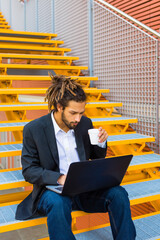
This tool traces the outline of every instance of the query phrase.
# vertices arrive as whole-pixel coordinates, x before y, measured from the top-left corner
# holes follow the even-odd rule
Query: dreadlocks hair
[[[76,81],[78,79],[72,79],[63,75],[53,75],[52,73],[48,73],[51,78],[51,86],[47,89],[45,99],[46,102],[48,99],[48,108],[50,113],[54,107],[54,109],[55,111],[59,111],[57,109],[57,104],[60,103],[64,110],[68,105],[68,102],[72,100],[78,102],[82,102],[86,101],[86,95],[82,87],[84,87]]]

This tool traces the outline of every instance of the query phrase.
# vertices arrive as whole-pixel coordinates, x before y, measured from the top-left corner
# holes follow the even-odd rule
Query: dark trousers
[[[101,190],[88,193],[80,194],[73,198],[62,196],[50,190],[46,190],[41,197],[38,206],[38,211],[47,216],[48,232],[49,232],[50,240],[74,240],[76,239],[72,232],[71,228],[71,224],[72,220],[71,215],[72,210],[80,210],[91,213],[102,212],[108,212],[109,214],[111,226],[113,237],[116,240],[134,240],[136,237],[136,233],[135,228],[133,222],[131,218],[130,205],[127,192],[121,186],[117,186],[110,189],[105,190]]]

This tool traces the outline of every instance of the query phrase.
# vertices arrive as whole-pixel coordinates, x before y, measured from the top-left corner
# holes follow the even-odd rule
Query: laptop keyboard
[[[62,191],[63,190],[63,186],[60,186],[56,187],[56,190]]]

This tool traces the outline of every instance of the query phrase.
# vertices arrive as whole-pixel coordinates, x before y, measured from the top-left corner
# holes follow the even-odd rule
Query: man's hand
[[[61,175],[58,180],[57,182],[61,185],[64,185],[66,179],[66,175]]]
[[[101,126],[99,129],[99,135],[98,133],[99,139],[99,143],[101,143],[107,140],[108,136],[107,132],[103,129],[102,128]]]

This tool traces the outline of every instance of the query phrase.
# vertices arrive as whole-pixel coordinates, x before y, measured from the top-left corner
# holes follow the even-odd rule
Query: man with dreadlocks
[[[131,240],[135,239],[135,229],[131,217],[129,201],[126,191],[120,186],[109,189],[80,194],[72,198],[60,195],[45,188],[46,185],[55,185],[59,184],[64,185],[68,169],[71,162],[78,162],[87,159],[92,159],[103,158],[106,156],[107,144],[107,139],[108,135],[104,129],[99,128],[99,141],[98,145],[91,145],[88,134],[88,129],[93,128],[91,120],[83,115],[85,110],[86,96],[81,85],[71,78],[63,76],[55,76],[51,75],[52,83],[48,89],[46,95],[46,100],[48,100],[49,114],[32,121],[25,126],[23,132],[22,167],[22,172],[25,180],[33,184],[33,192],[18,206],[16,214],[16,219],[28,219],[36,216],[43,215],[47,216],[47,220],[49,235],[51,240],[74,240],[76,239],[71,230],[71,211],[74,209],[89,212],[109,212],[111,227],[114,239],[119,240]]]

